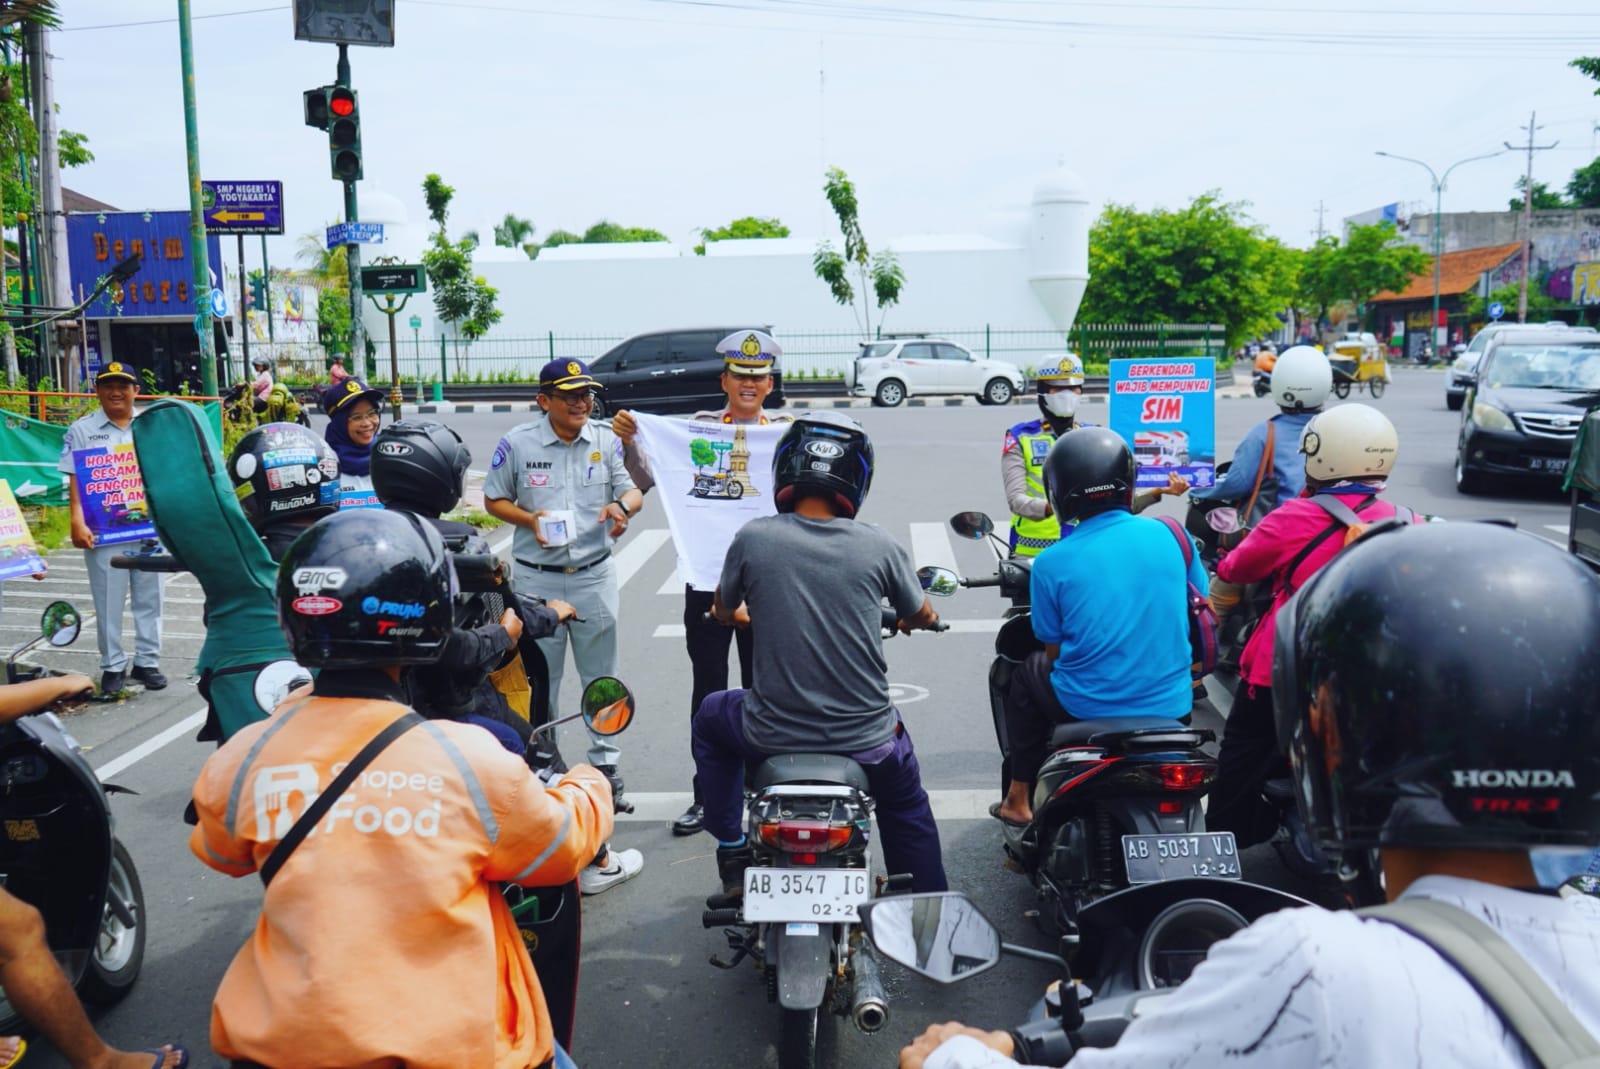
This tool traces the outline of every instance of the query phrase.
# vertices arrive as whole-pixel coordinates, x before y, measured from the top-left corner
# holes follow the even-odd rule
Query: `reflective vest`
[[[1039,419],[1018,425],[1011,430],[1011,435],[1016,441],[1025,466],[1026,486],[1030,495],[1045,498],[1044,471],[1045,461],[1056,439],[1054,434]],[[1058,541],[1060,537],[1060,524],[1053,515],[1038,519],[1033,519],[1012,515],[1010,543],[1014,555],[1030,557],[1035,556]]]

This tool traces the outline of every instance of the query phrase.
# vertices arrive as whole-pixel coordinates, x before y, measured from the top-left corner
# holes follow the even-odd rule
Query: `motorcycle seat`
[[[869,793],[869,784],[866,772],[861,765],[849,757],[827,754],[805,753],[794,753],[771,756],[759,765],[751,779],[751,789],[758,791],[767,787],[784,784],[826,783],[847,785],[863,793]]]
[[[1161,730],[1188,733],[1193,731],[1186,723],[1169,717],[1149,716],[1122,716],[1071,720],[1055,727],[1050,740],[1051,747],[1104,744],[1116,737],[1139,731]]]
[[[1293,804],[1295,797],[1293,781],[1285,777],[1270,779],[1263,783],[1263,793],[1267,800],[1273,803],[1281,805]]]

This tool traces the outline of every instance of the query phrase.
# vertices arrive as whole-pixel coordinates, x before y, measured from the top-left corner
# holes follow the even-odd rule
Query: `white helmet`
[[[1332,388],[1332,370],[1327,358],[1322,352],[1310,346],[1298,345],[1286,350],[1278,356],[1271,374],[1271,394],[1278,405],[1288,411],[1309,411],[1319,409],[1325,402]]]
[[[1305,457],[1305,469],[1308,480],[1331,482],[1344,479],[1383,478],[1391,472],[1397,455],[1398,443],[1397,433],[1391,421],[1378,410],[1365,404],[1351,403],[1338,406],[1312,417],[1301,436],[1300,451]]]

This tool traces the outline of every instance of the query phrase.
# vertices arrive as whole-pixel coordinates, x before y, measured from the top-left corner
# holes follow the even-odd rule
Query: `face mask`
[[[1052,415],[1064,418],[1070,418],[1074,416],[1078,405],[1079,395],[1075,391],[1068,389],[1042,395],[1040,399],[1045,410]]]

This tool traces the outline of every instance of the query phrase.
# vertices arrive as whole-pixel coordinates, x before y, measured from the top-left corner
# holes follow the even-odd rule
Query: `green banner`
[[[19,504],[26,506],[66,506],[67,500],[63,478],[57,467],[67,428],[42,422],[15,413],[5,412],[0,427],[0,477],[9,483]]]

